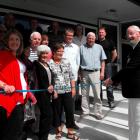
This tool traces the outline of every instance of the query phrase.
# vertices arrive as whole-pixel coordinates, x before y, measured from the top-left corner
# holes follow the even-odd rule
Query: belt
[[[91,72],[96,72],[100,70],[98,69],[91,70],[85,69],[81,69],[84,71]]]

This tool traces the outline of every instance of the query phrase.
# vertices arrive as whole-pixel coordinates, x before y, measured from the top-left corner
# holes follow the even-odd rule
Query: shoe
[[[74,123],[73,129],[78,130],[79,130],[79,126],[78,126],[75,124]]]
[[[68,133],[67,135],[67,139],[77,140],[81,140],[80,139],[78,136],[77,137],[75,133]]]
[[[88,114],[84,114],[80,115],[80,116],[77,121],[78,122],[79,122],[85,117],[90,115]]]
[[[56,140],[60,140],[62,137],[62,131],[61,131],[58,129],[56,129],[56,134],[55,138]]]
[[[98,120],[102,120],[104,116],[101,114],[95,114],[95,118]]]
[[[111,108],[111,109],[116,107],[114,102],[109,102],[108,105],[109,103],[109,108]]]

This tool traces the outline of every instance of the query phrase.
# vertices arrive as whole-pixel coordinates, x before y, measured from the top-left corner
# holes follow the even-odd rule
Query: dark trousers
[[[113,87],[111,84],[108,88],[107,86],[106,93],[107,91],[107,95],[108,103],[114,102]]]
[[[0,107],[0,139],[3,140],[20,140],[21,134],[22,134],[24,119],[24,109],[23,105],[17,105],[14,109],[10,116],[10,117],[7,118],[6,111],[3,107]]]
[[[51,97],[50,93],[43,93],[39,94],[37,98],[38,104],[40,111],[40,115],[39,130],[39,136],[41,140],[47,139],[48,137],[49,132],[52,125],[52,116],[53,118],[52,112]]]
[[[53,107],[53,114],[54,120],[53,124],[54,122],[54,127],[58,127],[61,126],[61,120],[62,110],[64,107],[64,110],[66,118],[66,127],[69,128],[73,128],[74,124],[74,114],[73,105],[74,103],[71,93],[66,93],[62,94],[59,94],[57,99],[53,99],[52,103]]]
[[[108,103],[110,103],[114,101],[113,88],[113,86],[111,85],[106,88],[107,95]],[[105,79],[110,78],[112,75],[112,63],[107,63],[105,67]],[[102,86],[102,82],[101,84],[101,95],[100,93],[101,101],[103,99],[103,95]]]
[[[106,86],[106,90],[108,103],[114,102],[113,88],[113,86],[111,85],[107,87]],[[102,85],[102,81],[101,83],[101,90],[100,97],[102,101],[103,99],[103,94]]]

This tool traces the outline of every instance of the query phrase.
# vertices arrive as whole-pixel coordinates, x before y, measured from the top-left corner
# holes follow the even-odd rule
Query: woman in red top
[[[20,135],[22,131],[24,116],[24,100],[30,98],[34,104],[35,102],[36,104],[36,100],[33,94],[29,92],[16,92],[16,90],[24,90],[28,89],[28,87],[24,77],[24,72],[25,74],[26,69],[25,65],[18,59],[22,51],[23,45],[23,40],[21,35],[18,31],[14,30],[10,30],[6,35],[4,40],[5,42],[5,49],[0,51],[0,89],[5,91],[3,92],[5,93],[0,93],[0,139],[3,140],[19,140]]]

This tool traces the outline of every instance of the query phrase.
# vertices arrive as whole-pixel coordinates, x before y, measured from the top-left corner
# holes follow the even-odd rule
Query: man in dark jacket
[[[104,83],[107,87],[110,84],[117,82],[121,82],[122,86],[122,94],[125,98],[129,98],[129,136],[129,140],[139,140],[140,132],[140,29],[138,26],[132,25],[127,28],[127,36],[133,49],[128,58],[127,64],[126,68],[122,69],[112,77],[105,80]]]

